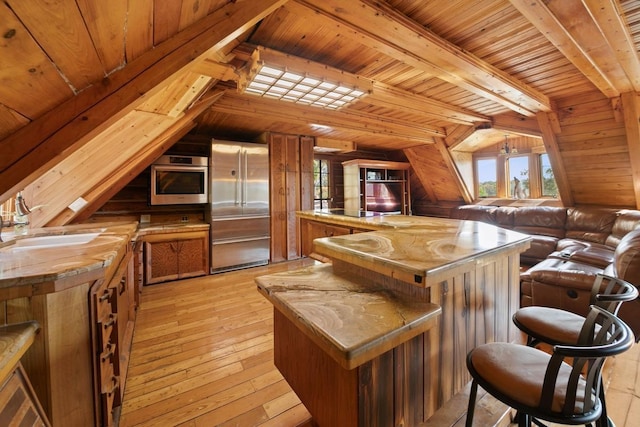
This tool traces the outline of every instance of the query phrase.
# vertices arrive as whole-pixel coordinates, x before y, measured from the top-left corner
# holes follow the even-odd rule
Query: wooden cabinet
[[[313,151],[314,139],[310,137],[270,133],[268,137],[270,156],[270,200],[271,222],[271,261],[276,262],[295,259],[301,257],[301,240],[300,225],[296,215],[296,211],[313,209]]]
[[[411,215],[411,209],[409,171],[410,163],[356,159],[343,162],[344,180],[344,205],[345,211],[356,212],[365,211],[390,212]]]
[[[308,256],[312,254],[313,250],[313,240],[317,238],[343,235],[353,233],[350,228],[313,221],[305,220],[301,220],[302,244],[302,254]]]
[[[95,425],[108,426],[114,425],[115,409],[121,405],[122,401],[135,320],[135,297],[136,289],[134,277],[134,262],[133,251],[129,249],[109,281],[97,281],[90,291],[94,384]]]
[[[206,275],[209,271],[209,235],[207,231],[193,231],[189,232],[180,232],[144,235],[144,256],[145,284],[150,284],[185,278]]]

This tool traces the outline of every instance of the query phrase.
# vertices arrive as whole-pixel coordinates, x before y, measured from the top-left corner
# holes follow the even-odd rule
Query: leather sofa
[[[521,306],[538,305],[561,308],[583,315],[587,314],[592,284],[596,273],[602,273],[621,278],[640,287],[640,211],[634,210],[593,207],[572,207],[568,208],[540,206],[524,207],[504,207],[477,205],[463,205],[452,210],[451,218],[481,221],[531,235],[533,240],[530,249],[521,254]],[[622,305],[619,315],[633,330],[640,341],[640,299]]]

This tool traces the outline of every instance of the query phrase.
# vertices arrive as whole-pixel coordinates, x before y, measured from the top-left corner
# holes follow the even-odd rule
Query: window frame
[[[497,154],[483,153],[473,156],[474,182],[474,197],[476,201],[481,200],[495,198],[502,198],[513,199],[511,184],[511,177],[509,171],[509,158],[514,157],[528,157],[529,185],[529,194],[527,199],[559,199],[559,195],[555,197],[551,196],[543,196],[543,181],[541,163],[541,156],[548,153],[543,151],[533,150],[530,152],[520,152],[516,154]],[[497,195],[494,197],[479,197],[478,160],[496,159],[496,171],[497,183],[496,181]]]
[[[314,157],[313,161],[314,167],[314,175],[313,180],[314,184],[313,195],[313,201],[314,209],[330,209],[331,207],[333,197],[332,196],[332,176],[331,172],[332,164],[331,160],[326,158],[320,157]],[[322,178],[322,174],[321,170],[322,162],[326,163],[326,178],[327,182],[324,186],[320,178],[320,188],[326,187],[328,193],[325,198],[320,193],[321,198],[316,198],[316,190],[318,187],[316,184],[316,179],[315,175],[316,171],[316,161],[320,164],[318,168],[318,172]],[[320,202],[318,207],[318,202]],[[322,190],[319,192],[322,193]]]

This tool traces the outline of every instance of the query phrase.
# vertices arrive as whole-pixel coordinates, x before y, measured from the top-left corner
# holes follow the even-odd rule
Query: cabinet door
[[[178,279],[179,278],[178,255],[178,241],[161,241],[159,242],[145,242],[145,273],[146,279],[145,283],[149,284]]]
[[[176,243],[179,245],[179,258],[178,262],[179,266],[179,277],[182,278],[199,276],[208,274],[208,239],[205,237],[195,239],[181,240]]]
[[[313,240],[317,238],[343,235],[351,233],[351,228],[343,227],[312,221],[303,221],[303,226],[301,227],[303,231],[303,255],[308,256],[313,252]]]

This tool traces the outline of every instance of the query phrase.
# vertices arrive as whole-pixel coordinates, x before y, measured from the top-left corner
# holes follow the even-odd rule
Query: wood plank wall
[[[585,96],[557,100],[558,116],[561,132],[557,134],[558,144],[573,196],[576,205],[596,205],[635,208],[636,203],[634,193],[631,165],[622,114],[617,114],[611,101],[596,91]]]

